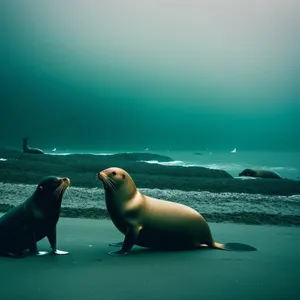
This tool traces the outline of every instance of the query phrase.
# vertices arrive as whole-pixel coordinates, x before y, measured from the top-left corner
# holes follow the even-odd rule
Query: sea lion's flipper
[[[224,250],[231,251],[257,251],[257,249],[249,245],[240,243],[228,243],[222,244],[214,242],[212,246],[212,248]]]
[[[36,239],[35,233],[33,231],[31,239],[32,237],[30,248],[29,246],[30,254],[30,255],[41,256],[43,256],[49,254],[49,252],[47,251],[38,251]]]
[[[115,243],[110,243],[109,246],[116,247],[122,247],[123,246],[123,242],[117,242]]]
[[[53,253],[53,254],[58,255],[65,255],[69,254],[69,252],[56,249]]]
[[[48,251],[36,251],[38,252],[34,255],[38,256],[42,256],[50,254],[50,252]]]
[[[29,245],[30,254],[38,254],[39,251],[38,250],[37,245],[35,232],[32,231],[32,233],[30,233],[30,247]]]
[[[133,226],[129,227],[128,227],[123,244],[122,245],[122,249],[118,251],[113,252],[109,252],[109,254],[113,256],[118,255],[126,255],[131,250],[135,243],[137,239],[139,232],[140,228]]]
[[[54,228],[50,230],[50,231],[47,236],[49,242],[53,252],[55,252],[56,248],[57,235],[56,234],[56,226],[54,226]]]
[[[70,252],[58,250],[56,245],[57,241],[56,225],[54,227],[49,233],[47,236],[47,237],[52,249],[52,253],[58,255],[65,255],[69,253]]]

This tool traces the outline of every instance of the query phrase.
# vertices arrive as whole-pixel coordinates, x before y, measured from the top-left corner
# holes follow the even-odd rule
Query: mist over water
[[[21,147],[21,138],[29,135],[29,143],[36,147],[85,150],[89,149],[140,150],[148,147],[154,150],[202,150],[206,148],[229,151],[235,147],[243,151],[300,151],[300,108],[299,89],[300,45],[297,36],[300,26],[298,20],[299,2],[295,0],[279,1],[208,1],[115,1],[42,1],[34,0],[22,1],[8,0],[1,3],[1,67],[4,85],[1,91],[0,126],[0,146]]]

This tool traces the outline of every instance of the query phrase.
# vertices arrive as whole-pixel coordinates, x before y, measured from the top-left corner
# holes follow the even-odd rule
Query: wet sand
[[[219,242],[240,242],[250,244],[259,250],[255,252],[232,252],[217,250],[204,250],[177,252],[165,252],[151,251],[136,246],[127,257],[109,257],[108,252],[115,248],[109,247],[107,243],[121,241],[123,237],[108,220],[93,220],[61,218],[58,227],[58,245],[59,249],[71,251],[69,256],[57,256],[29,257],[22,259],[0,258],[1,300],[39,300],[82,299],[86,300],[95,299],[99,300],[122,299],[127,300],[170,299],[174,300],[190,299],[255,300],[262,299],[266,300],[299,299],[300,295],[298,267],[300,263],[299,249],[300,245],[300,227],[287,227],[223,224],[210,223],[215,240]],[[38,243],[39,250],[47,250],[49,245],[46,239]]]

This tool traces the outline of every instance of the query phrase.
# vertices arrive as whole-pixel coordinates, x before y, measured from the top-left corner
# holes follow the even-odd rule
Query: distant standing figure
[[[282,179],[278,174],[272,171],[266,170],[260,170],[246,169],[240,173],[239,172],[239,176],[260,177],[258,178],[271,178]]]
[[[23,139],[23,151],[24,153],[39,154],[44,154],[44,150],[43,152],[41,149],[29,147],[28,144],[28,137],[24,138]]]

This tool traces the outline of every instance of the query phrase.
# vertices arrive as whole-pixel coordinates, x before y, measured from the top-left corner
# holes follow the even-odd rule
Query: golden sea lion
[[[105,191],[106,204],[108,212],[114,224],[125,236],[124,242],[109,244],[112,246],[120,246],[123,248],[119,251],[109,253],[112,255],[123,255],[128,253],[134,245],[156,249],[176,250],[193,249],[205,246],[211,248],[229,250],[242,250],[252,251],[257,249],[244,244],[236,243],[221,244],[214,241],[209,227],[204,218],[195,210],[185,205],[173,202],[157,199],[144,195],[137,189],[133,180],[129,174],[124,170],[119,168],[109,168],[98,173],[98,177],[103,183]]]

